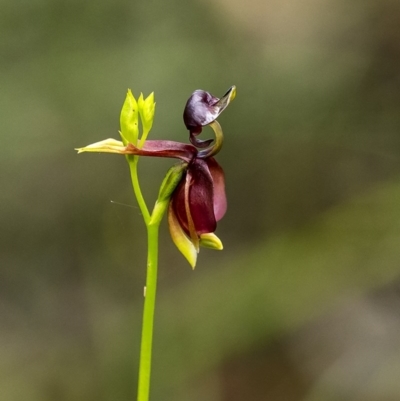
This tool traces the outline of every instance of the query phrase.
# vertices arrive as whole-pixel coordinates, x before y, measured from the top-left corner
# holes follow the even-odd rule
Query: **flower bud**
[[[153,91],[145,100],[141,92],[138,102],[138,107],[142,124],[143,130],[143,135],[141,139],[141,146],[146,139],[147,135],[151,129],[153,124],[155,110],[154,93]]]
[[[138,134],[138,117],[139,111],[137,102],[129,88],[121,111],[120,118],[120,122],[121,130],[120,134],[125,145],[128,143],[137,144]]]

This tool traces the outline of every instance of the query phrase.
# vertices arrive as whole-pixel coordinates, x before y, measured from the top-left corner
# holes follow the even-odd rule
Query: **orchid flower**
[[[236,87],[232,86],[220,100],[204,90],[195,90],[186,103],[183,115],[184,123],[189,132],[190,144],[165,140],[149,140],[143,139],[137,143],[137,138],[125,138],[123,127],[121,134],[123,142],[112,139],[108,139],[79,149],[78,152],[105,152],[139,156],[176,158],[182,160],[175,172],[179,170],[179,181],[174,183],[173,189],[169,195],[168,219],[170,232],[174,243],[194,269],[200,246],[221,250],[223,246],[221,241],[214,233],[218,221],[224,216],[227,206],[225,191],[224,172],[214,157],[221,149],[223,141],[223,135],[221,127],[216,120],[223,111],[236,96]],[[208,124],[215,132],[215,139],[201,140],[197,137]],[[154,113],[154,105],[153,96],[148,103],[141,97],[139,101],[139,107],[146,108],[148,114]],[[146,123],[142,121],[143,126],[146,127]]]
[[[236,89],[233,85],[220,100],[204,90],[196,90],[187,101],[183,116],[185,125],[189,132],[190,144],[165,140],[146,140],[153,123],[155,110],[154,93],[145,99],[141,93],[137,101],[129,89],[122,108],[120,116],[121,135],[122,141],[110,138],[76,150],[80,152],[105,152],[125,155],[129,166],[133,190],[147,230],[147,262],[146,283],[144,287],[144,302],[139,364],[138,387],[138,401],[149,401],[154,320],[157,282],[159,229],[163,216],[168,211],[168,217],[170,233],[175,244],[194,269],[200,246],[221,250],[223,245],[214,233],[217,223],[225,214],[227,206],[223,171],[214,157],[221,149],[223,142],[223,135],[221,127],[216,119],[236,96]],[[170,168],[161,184],[157,200],[151,214],[143,197],[138,177],[138,163],[140,156],[176,158],[181,161]],[[197,137],[208,124],[215,132],[215,139],[202,140]]]

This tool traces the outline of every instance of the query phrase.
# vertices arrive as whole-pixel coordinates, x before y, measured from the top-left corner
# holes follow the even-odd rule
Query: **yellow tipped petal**
[[[236,86],[232,86],[225,94],[216,104],[220,109],[219,114],[229,105],[229,103],[235,99],[237,91],[236,90]]]
[[[120,141],[110,138],[105,140],[91,144],[85,147],[74,149],[77,150],[79,155],[79,153],[88,152],[100,152],[111,153],[124,154],[126,153],[124,144]]]
[[[221,250],[223,249],[223,245],[220,239],[213,233],[207,233],[205,234],[201,234],[200,237],[200,246],[201,246],[217,250]]]
[[[235,99],[237,92],[236,87],[235,85],[231,87],[230,100],[231,101],[233,101]]]
[[[194,270],[196,264],[197,258],[197,252],[195,247],[191,241],[186,235],[182,229],[177,219],[170,203],[169,207],[168,218],[169,228],[172,239],[174,243],[178,249],[187,260]]]

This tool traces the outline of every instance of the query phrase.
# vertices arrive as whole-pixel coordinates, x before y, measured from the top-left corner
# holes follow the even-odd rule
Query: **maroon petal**
[[[236,95],[236,87],[232,86],[224,95],[221,99],[215,97],[208,92],[201,90],[194,91],[188,100],[185,107],[183,117],[185,125],[192,135],[197,135],[201,133],[203,127],[211,123],[218,118],[219,115],[223,112],[230,102],[230,101],[234,99]]]
[[[179,225],[182,229],[190,238],[194,246],[197,251],[199,250],[199,239],[195,229],[193,220],[191,215],[189,197],[189,191],[191,184],[191,176],[186,173],[179,184],[174,193],[171,199],[170,206],[172,210],[172,214],[176,214],[175,215],[178,221]]]
[[[195,90],[188,100],[185,107],[183,116],[185,125],[189,131],[195,134],[199,134],[202,130],[202,127],[208,124],[216,119],[219,115],[217,107],[212,107],[220,100],[209,93],[203,90]]]
[[[126,147],[126,152],[124,153],[131,154],[141,156],[164,157],[169,158],[177,158],[189,162],[197,155],[197,149],[192,145],[179,142],[163,140],[147,140],[142,148],[138,148],[130,143]]]
[[[205,159],[213,180],[214,190],[214,198],[213,202],[214,206],[214,214],[217,222],[224,216],[227,209],[227,202],[225,190],[225,182],[223,169],[221,167],[213,157]]]
[[[216,221],[214,213],[214,207],[213,203],[214,195],[213,180],[206,162],[200,159],[196,159],[189,165],[185,178],[178,187],[173,197],[173,206],[177,217],[182,227],[192,239],[193,236],[191,224],[192,222],[197,235],[205,233],[211,233],[215,231],[216,227]]]

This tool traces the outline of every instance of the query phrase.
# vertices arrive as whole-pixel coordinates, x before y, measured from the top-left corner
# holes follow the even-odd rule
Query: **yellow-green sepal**
[[[121,136],[125,144],[130,143],[137,145],[139,130],[138,125],[139,111],[138,104],[130,89],[128,89],[126,97],[124,103],[122,107],[120,116]]]
[[[78,153],[89,152],[114,153],[119,154],[126,154],[126,148],[123,143],[123,142],[116,140],[112,138],[108,138],[108,139],[91,144],[85,147],[74,149],[78,151]]]
[[[178,249],[187,260],[194,270],[196,264],[197,258],[197,251],[194,245],[191,240],[187,237],[185,233],[181,227],[173,210],[171,203],[169,205],[168,218],[169,228],[172,239],[174,243]]]
[[[168,171],[160,187],[157,202],[161,202],[169,199],[177,186],[180,182],[184,173],[186,170],[188,163],[182,162],[171,167]]]

